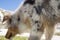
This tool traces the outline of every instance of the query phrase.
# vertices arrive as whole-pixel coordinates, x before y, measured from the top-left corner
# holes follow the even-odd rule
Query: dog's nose
[[[5,38],[10,39],[12,37],[12,33],[11,33],[7,36],[5,36]]]

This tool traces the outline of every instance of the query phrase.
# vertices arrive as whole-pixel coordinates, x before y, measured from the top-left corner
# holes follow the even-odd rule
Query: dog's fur
[[[10,33],[7,33],[8,35],[6,35],[6,38],[10,38],[16,35],[17,33],[16,34],[13,33],[16,31],[16,26],[18,29],[17,31],[20,31],[18,33],[22,33],[22,32],[25,32],[27,30],[30,29],[30,36],[28,40],[40,40],[43,33],[44,33],[44,29],[46,29],[46,33],[45,33],[46,34],[45,37],[46,37],[46,40],[51,40],[52,37],[54,32],[54,26],[56,23],[60,22],[60,0],[26,0],[22,4],[21,6],[19,6],[19,8],[15,11],[15,14],[10,17],[8,23],[9,24],[8,32],[10,31]],[[14,29],[15,26],[15,30],[12,30],[10,28]],[[25,25],[24,27],[23,25]],[[14,31],[12,32],[12,31]],[[12,34],[10,35],[10,34]],[[14,35],[13,34],[14,34]]]

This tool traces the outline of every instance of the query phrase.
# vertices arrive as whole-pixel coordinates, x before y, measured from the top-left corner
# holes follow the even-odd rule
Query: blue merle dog
[[[10,39],[16,35],[17,34],[22,33],[28,31],[26,32],[30,32],[30,38],[29,36],[28,40],[41,40],[41,37],[45,30],[45,35],[46,39],[44,40],[51,40],[52,37],[54,32],[54,25],[60,22],[60,0],[23,0],[25,1],[21,3],[23,4],[19,6],[14,13],[14,16],[13,14],[10,18],[9,16],[8,23],[8,27],[9,25],[7,33],[5,37],[9,39]],[[4,19],[5,21],[5,18]]]

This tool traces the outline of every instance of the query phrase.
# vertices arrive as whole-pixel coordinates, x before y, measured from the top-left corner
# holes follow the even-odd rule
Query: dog
[[[22,2],[22,5],[18,7],[14,13],[11,17],[7,19],[9,21],[7,22],[9,27],[6,35],[5,36],[6,38],[12,40],[10,39],[16,35],[16,34],[20,34],[28,30],[29,30],[30,34],[30,38],[29,36],[28,40],[41,40],[41,37],[44,32],[45,29],[45,35],[46,39],[44,40],[51,40],[53,36],[54,32],[54,27],[55,29],[54,25],[60,22],[60,0],[24,0],[24,2]],[[5,18],[4,19],[5,21]],[[23,27],[23,25],[24,25],[24,26]]]

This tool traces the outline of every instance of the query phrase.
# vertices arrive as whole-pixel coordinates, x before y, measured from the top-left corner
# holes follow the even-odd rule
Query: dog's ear
[[[11,15],[6,15],[3,17],[3,21],[2,22],[8,21],[10,19]]]

